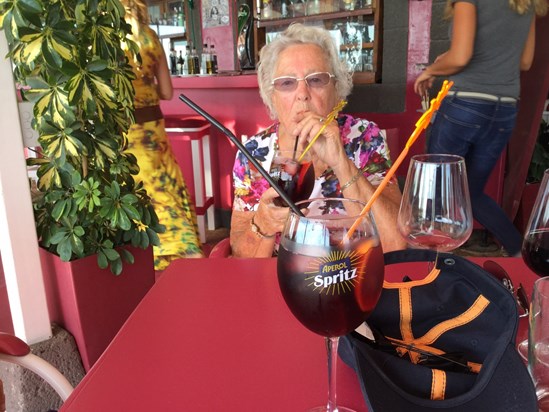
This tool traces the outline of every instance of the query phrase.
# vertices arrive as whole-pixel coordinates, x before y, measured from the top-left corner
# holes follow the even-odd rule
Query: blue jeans
[[[445,153],[459,155],[465,159],[473,213],[475,219],[491,232],[511,256],[520,252],[522,241],[522,236],[497,203],[484,192],[485,185],[502,152],[510,139],[516,121],[517,107],[515,103],[506,103],[453,96],[447,96],[443,101],[433,121],[427,147],[428,153]]]

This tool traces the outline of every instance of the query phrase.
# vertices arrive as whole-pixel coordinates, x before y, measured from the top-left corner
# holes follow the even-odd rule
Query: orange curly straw
[[[409,138],[404,148],[400,154],[386,174],[382,181],[376,189],[372,196],[362,210],[359,216],[347,233],[342,242],[350,239],[359,224],[361,219],[369,212],[374,201],[376,200],[387,185],[406,156],[411,146],[417,139],[422,131],[427,128],[433,115],[438,109],[442,101],[454,83],[445,80],[436,98],[431,100],[429,109],[425,111],[415,125],[415,129]]]

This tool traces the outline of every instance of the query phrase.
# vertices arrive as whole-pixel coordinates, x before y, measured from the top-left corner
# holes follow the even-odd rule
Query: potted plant
[[[134,263],[134,254],[124,244],[149,250],[151,264],[147,267],[154,281],[151,246],[159,243],[157,233],[163,231],[146,192],[132,177],[138,172],[136,157],[124,151],[126,145],[125,134],[133,120],[133,73],[127,59],[138,57],[136,45],[127,38],[132,28],[123,20],[125,10],[118,0],[3,0],[0,4],[0,27],[6,35],[15,76],[23,99],[33,102],[33,126],[39,134],[40,156],[29,159],[28,164],[37,166],[37,189],[33,196],[36,226],[41,247],[58,255],[62,261],[76,261],[88,257],[96,259],[100,268],[109,268],[116,276],[122,273],[123,261]],[[92,296],[104,306],[104,296]],[[129,313],[125,313],[118,322],[120,327]],[[118,301],[132,300],[118,296]]]
[[[38,165],[37,193],[34,197],[35,218],[41,246],[57,254],[65,261],[96,254],[99,266],[103,268],[109,265],[114,275],[122,272],[122,256],[128,263],[132,261],[131,252],[116,247],[126,244],[147,248],[151,244],[158,244],[157,232],[162,230],[147,194],[141,185],[134,182],[133,175],[139,171],[135,157],[123,151],[125,144],[124,134],[133,120],[133,88],[131,82],[134,76],[126,59],[123,42],[135,51],[135,47],[125,38],[131,29],[123,20],[124,8],[117,0],[70,1],[42,0],[10,0],[1,2],[0,23],[7,37],[16,80],[23,87],[21,91],[24,98],[34,102],[34,126],[39,134],[41,156],[28,162]]]

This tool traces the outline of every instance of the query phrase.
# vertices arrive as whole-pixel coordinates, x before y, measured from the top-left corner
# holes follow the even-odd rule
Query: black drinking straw
[[[256,159],[252,156],[241,142],[241,141],[236,138],[233,133],[229,130],[216,119],[183,94],[180,94],[178,98],[199,114],[201,115],[216,127],[234,143],[238,148],[256,168],[260,173],[269,183],[296,214],[303,217],[303,214],[300,210],[284,191],[276,183],[272,178]]]

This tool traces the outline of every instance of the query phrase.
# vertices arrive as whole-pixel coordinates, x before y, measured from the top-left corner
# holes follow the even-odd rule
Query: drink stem
[[[327,412],[338,412],[337,403],[336,387],[337,369],[337,353],[338,349],[339,337],[326,337],[325,339],[327,351],[328,361],[328,397]]]

